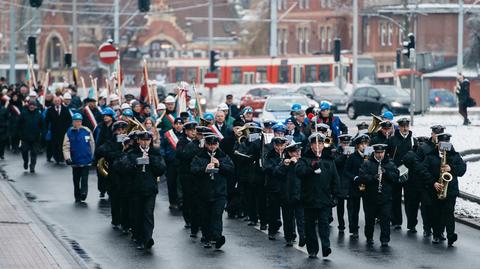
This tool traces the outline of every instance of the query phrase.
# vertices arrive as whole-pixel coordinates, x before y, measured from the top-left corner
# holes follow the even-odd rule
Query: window
[[[392,46],[393,30],[393,25],[390,23],[388,23],[388,36],[387,38],[388,46]]]
[[[368,97],[375,98],[381,97],[380,96],[379,92],[376,89],[370,88],[368,90]]]
[[[326,33],[327,37],[327,50],[329,53],[332,49],[332,38],[333,34],[331,28],[329,27],[327,27]]]
[[[278,47],[277,45],[278,51],[278,52],[281,56],[282,55],[289,53],[287,51],[288,33],[288,30],[286,29],[278,29],[278,36],[277,41]]]
[[[309,9],[309,0],[298,0],[298,5],[299,9]]]
[[[368,24],[366,24],[365,31],[365,40],[367,48],[369,45],[370,47],[370,25]]]
[[[289,66],[287,65],[281,65],[279,69],[279,83],[289,83]]]
[[[325,51],[326,45],[325,47],[326,39],[326,32],[324,27],[320,27],[319,31],[320,43],[320,49],[321,51]]]
[[[265,67],[257,67],[256,72],[256,82],[259,83],[266,83],[267,81],[267,68]]]
[[[182,68],[176,68],[175,71],[175,77],[176,81],[184,81],[184,76],[185,70]]]
[[[298,28],[297,31],[298,48],[298,52],[299,54],[303,54],[304,37],[304,28]]]
[[[287,3],[288,5],[288,0],[278,0],[277,3],[278,10],[284,10],[288,8]]]
[[[242,82],[242,72],[240,67],[233,67],[232,70],[232,84],[241,84]]]
[[[367,88],[360,88],[356,90],[354,94],[354,96],[366,96],[367,94]]]
[[[386,44],[385,40],[386,34],[386,28],[385,24],[381,23],[380,26],[380,42],[381,46],[385,46]]]
[[[326,8],[331,8],[332,6],[332,0],[320,0],[320,7],[323,8],[328,9]]]
[[[320,65],[319,68],[318,81],[323,82],[327,82],[331,81],[331,70],[329,65]]]
[[[399,33],[398,37],[399,45],[402,46],[403,46],[403,44],[404,34],[403,29],[399,28],[398,31],[398,35]]]
[[[304,29],[304,49],[303,47],[304,54],[308,54],[309,52],[309,30],[306,26]]]
[[[46,54],[46,66],[49,68],[56,69],[63,68],[63,56],[64,54],[62,45],[59,38],[55,36],[49,40],[47,47]]]
[[[187,71],[187,81],[189,82],[193,81],[197,81],[197,69],[195,68],[188,68]]]
[[[305,68],[305,81],[308,82],[315,82],[317,79],[317,66],[313,65],[307,65]]]

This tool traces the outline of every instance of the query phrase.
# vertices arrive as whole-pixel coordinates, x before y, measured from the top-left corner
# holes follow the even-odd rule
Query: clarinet
[[[148,158],[148,155],[149,147],[146,147],[144,150],[141,146],[140,149],[141,149],[143,154],[142,157],[143,158]],[[146,166],[145,163],[142,167],[142,172],[146,172]]]
[[[378,193],[382,193],[383,186],[382,181],[382,174],[381,159],[379,162],[377,176],[378,174],[378,182],[379,180],[378,189]]]
[[[211,163],[213,163],[213,159],[215,154],[215,152],[210,153],[209,151],[208,153],[211,158],[210,164]],[[214,179],[215,175],[215,174],[212,170],[210,173],[210,179],[213,181],[215,178]]]

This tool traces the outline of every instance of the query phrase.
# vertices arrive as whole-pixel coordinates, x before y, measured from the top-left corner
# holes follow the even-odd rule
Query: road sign
[[[111,44],[107,43],[104,44],[99,47],[98,52],[98,54],[100,61],[106,64],[110,65],[114,63],[117,60],[118,56],[118,52],[116,48]]]
[[[205,74],[204,81],[204,86],[208,88],[214,88],[218,86],[219,80],[217,73],[213,73],[209,72]]]

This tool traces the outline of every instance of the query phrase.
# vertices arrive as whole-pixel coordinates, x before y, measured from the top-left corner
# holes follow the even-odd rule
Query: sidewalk
[[[29,210],[24,202],[5,180],[0,177],[0,268],[7,268],[5,269],[18,268],[80,268],[78,264],[73,258],[33,214]]]

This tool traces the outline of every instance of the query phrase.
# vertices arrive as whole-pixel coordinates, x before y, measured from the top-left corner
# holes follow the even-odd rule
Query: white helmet
[[[157,110],[165,110],[166,108],[165,104],[163,103],[159,103],[157,106]]]
[[[173,96],[169,95],[165,98],[164,103],[175,103],[175,98]]]
[[[66,100],[71,100],[72,98],[71,94],[68,92],[64,94],[63,95],[63,99]]]
[[[36,92],[34,91],[30,91],[29,96],[32,97],[37,97],[38,96]]]
[[[110,102],[114,101],[118,101],[119,100],[119,96],[116,94],[110,94],[110,97],[109,95]]]
[[[121,108],[121,110],[129,109],[132,107],[127,103],[123,103],[120,108]]]
[[[189,102],[188,107],[191,109],[195,109],[196,107],[196,101],[195,99],[191,99]]]
[[[99,95],[99,98],[105,98],[105,100],[108,96],[108,93],[106,89],[102,89]]]
[[[228,105],[224,103],[222,103],[217,106],[217,111],[222,111],[229,110]]]

